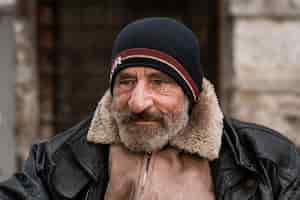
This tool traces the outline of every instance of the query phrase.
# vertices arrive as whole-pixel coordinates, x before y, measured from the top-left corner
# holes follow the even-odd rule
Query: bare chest
[[[208,161],[195,156],[181,153],[172,148],[167,149],[151,154],[140,154],[130,152],[120,145],[111,145],[110,149],[109,168],[109,181],[107,190],[105,196],[105,200],[164,200],[168,199],[177,200],[189,199],[190,200],[203,199],[210,200],[214,199],[212,178],[210,172]]]

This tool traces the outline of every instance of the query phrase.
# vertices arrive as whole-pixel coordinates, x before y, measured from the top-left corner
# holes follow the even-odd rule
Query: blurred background
[[[29,148],[32,143],[49,138],[75,124],[92,112],[108,86],[108,76],[110,68],[110,56],[113,40],[122,27],[133,20],[149,16],[167,16],[181,21],[193,30],[199,39],[202,50],[201,56],[207,78],[214,83],[224,113],[229,116],[265,125],[279,131],[300,147],[300,0],[187,0],[183,1],[163,0],[142,1],[138,0],[0,0],[0,180],[19,170],[28,153]]]

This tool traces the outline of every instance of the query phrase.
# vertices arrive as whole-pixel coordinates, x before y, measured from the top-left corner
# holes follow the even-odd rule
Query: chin
[[[145,152],[150,153],[161,150],[162,148],[168,144],[169,140],[169,134],[165,134],[165,131],[160,130],[160,128],[155,128],[155,130],[154,130],[150,128],[150,130],[145,128],[134,128],[135,130],[130,129],[129,131],[128,129],[122,130],[121,128],[119,133],[120,139],[123,144],[130,150],[134,152]],[[138,131],[137,129],[142,129]]]

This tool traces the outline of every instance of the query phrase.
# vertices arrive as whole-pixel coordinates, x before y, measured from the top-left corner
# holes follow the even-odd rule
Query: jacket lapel
[[[250,164],[249,160],[244,151],[239,139],[238,134],[235,129],[232,125],[230,121],[224,116],[224,127],[223,131],[222,144],[219,158],[210,163],[213,178],[214,186],[216,193],[216,200],[224,199],[224,196],[231,188],[239,183],[241,186],[241,181],[245,181],[245,177],[251,174],[256,174],[257,172],[255,168]]]
[[[89,127],[90,121],[89,119],[86,123],[82,124],[79,129],[72,130],[72,132],[76,132],[73,137],[56,151],[52,154],[51,159],[54,166],[51,175],[51,181],[54,188],[56,192],[64,197],[71,199],[80,193],[88,184],[92,182],[96,183],[100,180],[105,182],[104,178],[107,176],[108,154],[108,145],[95,144],[89,143],[86,139],[87,128]]]

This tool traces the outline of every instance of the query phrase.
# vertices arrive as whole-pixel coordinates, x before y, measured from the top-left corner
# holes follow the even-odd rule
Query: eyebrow
[[[152,77],[152,79],[154,78],[161,79],[171,82],[175,82],[174,79],[163,73],[161,72],[151,71],[146,73],[146,78],[151,79]],[[116,80],[124,79],[128,79],[137,78],[137,77],[136,73],[132,72],[121,71],[116,78]]]
[[[117,79],[121,79],[132,78],[136,78],[136,75],[132,73],[123,72],[119,72],[121,73],[117,76]]]
[[[171,82],[175,82],[172,78],[167,75],[160,72],[151,72],[147,74],[147,77],[150,78],[157,78],[166,80]]]

